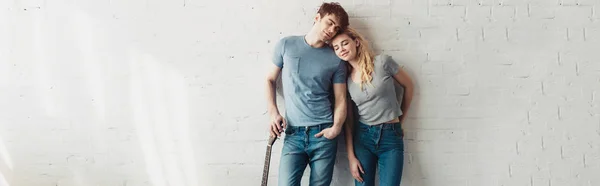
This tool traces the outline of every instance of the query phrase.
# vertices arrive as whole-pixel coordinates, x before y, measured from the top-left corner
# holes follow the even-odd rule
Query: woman
[[[354,134],[346,136],[349,164],[352,175],[355,179],[355,185],[365,185],[370,186],[374,185],[376,168],[379,167],[379,182],[381,186],[400,185],[403,166],[404,154],[403,133],[401,123],[404,123],[405,117],[410,105],[413,93],[413,86],[411,78],[394,62],[390,56],[382,55],[375,56],[362,36],[353,29],[349,28],[339,34],[330,42],[337,56],[348,63],[349,70],[347,84],[349,95],[354,104],[349,103],[347,122],[345,126],[346,134]],[[405,89],[403,98],[400,105],[396,95],[394,81],[398,82]],[[358,122],[353,125],[353,110],[351,105],[356,105],[358,112]]]

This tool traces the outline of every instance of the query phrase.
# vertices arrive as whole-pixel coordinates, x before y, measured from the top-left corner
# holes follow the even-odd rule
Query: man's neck
[[[314,32],[309,32],[304,38],[307,44],[312,47],[315,48],[320,48],[324,46],[325,44],[325,42],[319,39],[318,38],[316,33]]]

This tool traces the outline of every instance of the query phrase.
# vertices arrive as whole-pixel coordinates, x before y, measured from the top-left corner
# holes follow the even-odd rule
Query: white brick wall
[[[321,1],[283,1],[249,0],[230,1],[180,0],[79,1],[55,0],[2,0],[0,4],[0,170],[3,180],[12,186],[134,186],[259,185],[267,135],[267,121],[263,82],[274,44],[279,38],[292,34],[304,34],[310,29],[315,12]],[[341,2],[351,16],[351,23],[369,38],[377,51],[391,55],[404,66],[416,83],[416,93],[406,128],[406,162],[402,186],[600,186],[600,106],[600,0],[348,0]],[[333,185],[351,185],[342,140]],[[270,183],[276,183],[281,145],[280,140],[274,148]]]

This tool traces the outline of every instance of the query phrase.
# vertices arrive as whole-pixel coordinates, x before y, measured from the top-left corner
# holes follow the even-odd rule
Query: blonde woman
[[[403,167],[404,149],[402,125],[409,109],[413,93],[413,84],[411,79],[390,56],[382,55],[375,55],[369,47],[368,42],[357,32],[353,28],[349,28],[338,34],[330,43],[337,56],[348,63],[348,72],[347,86],[350,99],[354,104],[350,102],[345,126],[346,134],[352,134],[346,136],[349,163],[351,172],[357,186],[362,185],[370,186],[374,185],[376,169],[379,168],[379,182],[381,186],[400,185]],[[402,100],[397,100],[394,81],[398,82],[405,90]],[[356,105],[358,114],[354,115],[351,105]],[[353,122],[355,117],[359,118],[357,122]]]

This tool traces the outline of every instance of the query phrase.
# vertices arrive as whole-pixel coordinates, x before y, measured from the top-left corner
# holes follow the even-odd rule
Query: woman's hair
[[[359,41],[359,45],[357,48],[357,53],[355,57],[357,58],[359,67],[361,77],[361,81],[360,86],[361,90],[363,90],[363,84],[371,84],[372,79],[372,74],[374,70],[374,54],[369,45],[362,35],[358,33],[355,29],[349,27],[343,31],[339,34],[344,34],[348,35],[351,39]]]

